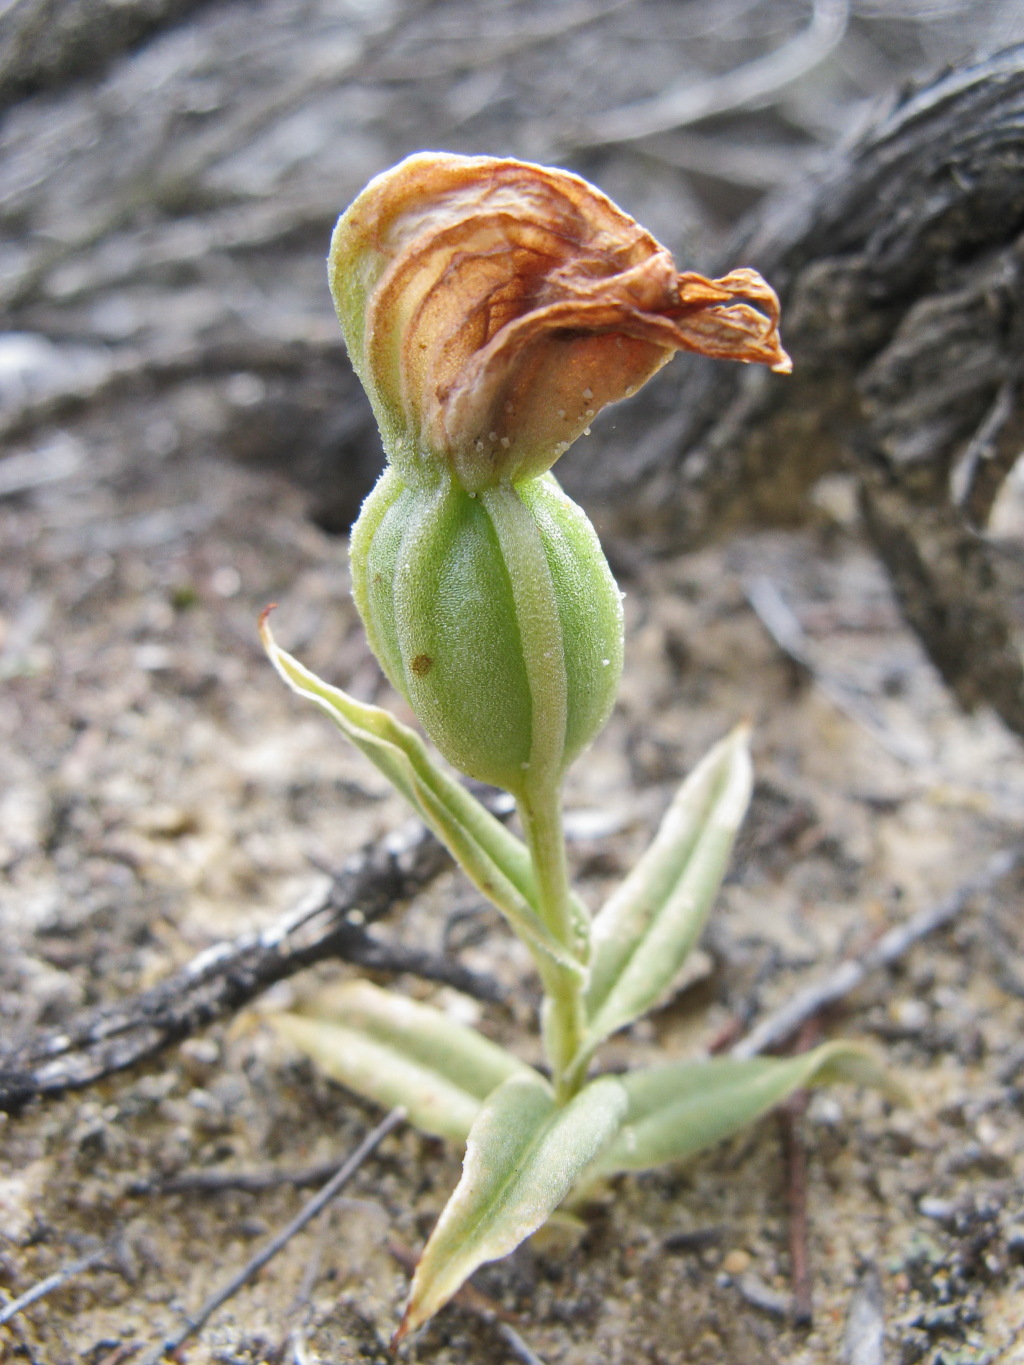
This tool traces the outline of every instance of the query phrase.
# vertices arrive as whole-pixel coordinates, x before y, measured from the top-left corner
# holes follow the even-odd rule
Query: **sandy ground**
[[[278,637],[312,666],[364,697],[385,696],[349,599],[344,543],[313,529],[288,484],[209,454],[188,454],[145,425],[129,462],[100,426],[84,435],[88,456],[69,477],[0,503],[0,1010],[8,1039],[150,984],[212,942],[274,920],[350,850],[406,818],[375,772],[282,688],[258,649],[254,618],[267,600],[279,601]],[[952,891],[1017,835],[1024,811],[1021,747],[989,717],[958,714],[902,624],[836,487],[818,526],[796,535],[755,536],[686,560],[624,571],[630,637],[620,706],[607,730],[572,772],[568,801],[582,891],[593,902],[643,845],[678,778],[739,715],[753,716],[759,783],[750,820],[709,934],[701,979],[605,1051],[610,1065],[695,1051],[749,1010],[755,1019],[887,928]],[[548,1364],[837,1362],[857,1284],[876,1272],[883,1288],[887,1362],[1024,1362],[1024,973],[1019,880],[1010,879],[887,974],[873,978],[822,1024],[826,1035],[865,1037],[884,1049],[914,1096],[906,1109],[845,1087],[815,1096],[799,1126],[808,1146],[814,1324],[800,1329],[762,1305],[788,1294],[787,1197],[779,1125],[771,1119],[691,1165],[623,1181],[574,1246],[527,1247],[475,1277],[480,1288],[516,1314],[519,1333]],[[0,1329],[0,1358],[44,1363],[139,1360],[299,1209],[307,1193],[132,1194],[134,1184],[197,1168],[291,1171],[344,1155],[378,1117],[276,1041],[264,1012],[348,969],[332,964],[272,992],[272,999],[128,1074],[0,1122],[0,1286],[9,1297],[111,1237],[117,1253]],[[387,1239],[420,1246],[457,1176],[459,1153],[405,1129],[388,1138],[338,1203],[223,1309],[179,1357],[191,1362],[383,1361],[407,1282]],[[513,988],[508,1009],[491,1008],[403,979],[396,988],[441,1001],[532,1058],[536,991],[521,950],[454,873],[388,927],[418,944],[447,945]],[[493,1322],[453,1306],[406,1349],[405,1359],[451,1363],[515,1359]],[[811,678],[781,655],[747,600],[755,576],[770,579],[803,622],[816,666]],[[201,384],[178,400],[202,409]]]

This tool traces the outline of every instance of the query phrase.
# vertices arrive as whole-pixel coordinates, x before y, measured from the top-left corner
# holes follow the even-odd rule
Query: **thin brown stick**
[[[250,1280],[299,1232],[322,1211],[341,1190],[385,1137],[405,1120],[405,1111],[400,1107],[393,1110],[363,1140],[331,1178],[290,1223],[274,1237],[224,1286],[209,1298],[196,1315],[144,1359],[143,1365],[157,1365],[167,1353],[176,1351],[205,1326],[206,1322]]]
[[[264,931],[215,944],[158,985],[124,1001],[85,1012],[59,1029],[44,1031],[0,1055],[0,1111],[14,1111],[30,1099],[81,1088],[143,1060],[241,1008],[273,984],[312,964],[337,957],[375,971],[412,973],[447,984],[484,1000],[501,999],[500,988],[492,978],[470,971],[448,958],[389,942],[366,927],[396,904],[415,895],[451,863],[448,854],[421,825],[412,824],[366,845],[304,903]]]
[[[800,1091],[791,1097],[778,1111],[786,1173],[786,1197],[788,1209],[788,1242],[790,1255],[791,1301],[791,1317],[794,1325],[803,1327],[811,1325],[813,1313],[813,1285],[809,1246],[808,1184],[808,1163],[806,1146],[800,1131],[800,1121],[807,1107],[807,1091]]]
[[[298,1189],[320,1185],[334,1173],[338,1162],[328,1162],[297,1171],[266,1170],[262,1171],[227,1171],[202,1169],[182,1172],[160,1181],[146,1180],[134,1181],[126,1187],[126,1193],[131,1196],[158,1194],[163,1195],[187,1193],[207,1194],[234,1191],[257,1194],[288,1185]]]
[[[1017,846],[994,854],[979,872],[938,905],[927,907],[885,934],[860,956],[846,960],[820,980],[799,991],[731,1048],[730,1055],[739,1058],[749,1058],[782,1044],[796,1033],[801,1026],[854,991],[871,972],[890,965],[901,957],[916,943],[952,922],[979,896],[990,892],[1024,860],[1024,846]]]
[[[97,1365],[121,1365],[128,1360],[141,1348],[143,1343],[137,1341],[121,1343],[99,1361]]]
[[[788,1214],[788,1243],[790,1255],[791,1299],[790,1316],[795,1326],[804,1327],[811,1325],[813,1314],[813,1274],[810,1253],[810,1232],[808,1186],[808,1156],[801,1125],[809,1100],[808,1090],[803,1089],[794,1093],[780,1108],[778,1114],[786,1173],[786,1198]],[[819,1018],[813,1017],[803,1025],[796,1040],[794,1052],[804,1053],[820,1041],[821,1028]]]

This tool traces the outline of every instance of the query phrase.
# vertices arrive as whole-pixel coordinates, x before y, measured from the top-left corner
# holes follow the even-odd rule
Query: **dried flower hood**
[[[442,461],[468,490],[539,475],[579,436],[602,407],[632,394],[679,350],[767,365],[784,374],[791,366],[778,335],[778,299],[756,271],[741,268],[716,281],[677,271],[669,252],[602,193],[574,174],[511,160],[423,152],[374,179],[337,223],[330,254],[331,285],[353,363],[371,397],[391,460],[408,483],[435,483]]]

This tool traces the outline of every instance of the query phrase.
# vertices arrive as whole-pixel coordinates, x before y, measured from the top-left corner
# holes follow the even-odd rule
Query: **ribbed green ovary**
[[[534,707],[509,572],[484,503],[447,478],[432,489],[410,488],[389,470],[365,505],[352,539],[353,591],[372,646],[391,682],[405,697],[438,750],[460,771],[520,795],[528,784]],[[561,624],[568,697],[562,769],[595,736],[611,710],[622,667],[621,598],[593,530],[582,511],[567,498],[550,475],[522,483],[516,490],[534,518],[551,575]]]
[[[603,728],[614,705],[623,666],[623,618],[621,594],[608,565],[596,533],[585,512],[566,495],[553,475],[547,474],[520,484],[517,490],[533,514],[543,542],[558,601],[564,641],[568,707],[564,762],[567,767]]]

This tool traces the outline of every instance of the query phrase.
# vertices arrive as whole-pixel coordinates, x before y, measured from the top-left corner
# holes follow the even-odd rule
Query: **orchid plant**
[[[379,663],[444,759],[463,774],[503,788],[515,798],[523,839],[496,820],[398,718],[323,682],[276,644],[264,618],[265,649],[287,685],[319,707],[392,783],[529,948],[543,987],[544,1074],[439,1010],[361,981],[346,981],[300,1012],[277,1016],[278,1029],[336,1079],[371,1101],[403,1106],[417,1128],[466,1145],[463,1174],[421,1256],[396,1341],[436,1313],[479,1265],[510,1253],[572,1195],[599,1178],[683,1159],[754,1120],[798,1088],[842,1078],[885,1083],[870,1053],[840,1041],[791,1058],[684,1060],[616,1075],[590,1075],[598,1047],[663,1000],[701,933],[751,794],[747,727],[736,728],[690,773],[638,864],[593,917],[570,884],[562,827],[561,790],[566,769],[603,727],[614,701],[624,653],[621,596],[588,518],[562,491],[549,469],[604,406],[631,394],[680,350],[790,370],[778,334],[778,298],[755,271],[740,268],[715,281],[677,270],[668,251],[601,193],[576,175],[512,160],[422,153],[372,181],[338,222],[329,256],[331,286],[351,359],[374,407],[389,462],[351,533],[353,595]]]

